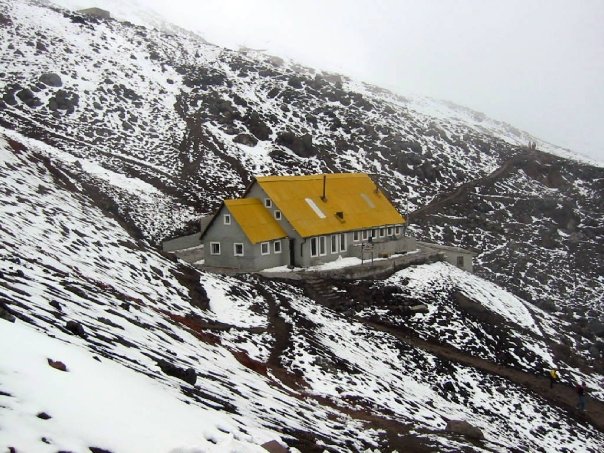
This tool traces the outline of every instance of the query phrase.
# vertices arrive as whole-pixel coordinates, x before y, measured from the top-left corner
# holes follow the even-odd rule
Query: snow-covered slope
[[[406,98],[333,74],[326,74],[256,52],[234,52],[207,44],[194,35],[87,17],[39,2],[0,0],[0,213],[0,314],[17,322],[0,321],[0,446],[24,451],[180,449],[252,451],[267,440],[278,439],[303,451],[382,449],[386,451],[600,451],[604,446],[600,382],[604,331],[603,168],[518,146],[533,137],[458,106],[420,98]],[[288,282],[252,276],[223,276],[201,273],[158,253],[155,246],[165,237],[197,227],[198,215],[210,212],[224,197],[239,196],[254,174],[363,171],[372,173],[402,211],[411,211],[411,231],[420,238],[476,249],[476,277],[439,263],[402,270],[383,282]],[[131,431],[90,430],[111,403],[130,421]],[[445,431],[450,418],[466,419],[484,432],[485,441],[472,441]],[[590,412],[577,415],[571,384],[584,379],[591,389]],[[554,363],[561,368],[564,384],[550,392],[543,373]],[[86,391],[98,381],[91,373],[110,381],[117,394]],[[88,403],[67,405],[62,397],[69,388]],[[157,434],[157,442],[131,443],[142,431]],[[156,404],[174,417],[168,421],[147,408]],[[64,361],[67,373],[48,366],[47,359]],[[82,411],[82,427],[71,427],[75,411]],[[413,314],[409,307],[425,303],[426,313]],[[540,149],[565,154],[537,141]],[[140,398],[150,399],[140,415]],[[43,411],[53,418],[45,420],[35,416]]]
[[[60,158],[73,162],[69,172],[88,187],[106,208],[117,213],[138,236],[154,243],[180,232],[194,232],[198,215],[210,213],[225,197],[239,197],[254,175],[359,171],[373,173],[401,211],[411,213],[414,234],[423,239],[477,250],[477,273],[503,285],[528,301],[566,311],[592,312],[591,318],[601,317],[604,267],[602,217],[604,168],[518,146],[536,140],[539,149],[569,155],[511,127],[455,105],[423,98],[405,98],[339,75],[323,73],[256,52],[235,52],[207,44],[194,35],[93,18],[36,3],[2,1],[0,7],[2,36],[0,59],[7,63],[0,73],[0,120],[4,126],[64,150]],[[117,182],[133,176],[147,184],[132,189]],[[437,204],[445,192],[456,195],[445,204]],[[436,202],[434,206],[416,218],[414,212]],[[597,346],[594,336],[587,347]],[[473,190],[456,191],[465,185]]]
[[[485,451],[519,448],[575,449],[588,444],[587,452],[604,447],[604,435],[552,405],[543,411],[548,402],[511,381],[455,362],[446,362],[430,352],[400,341],[395,335],[364,324],[362,314],[358,321],[320,305],[291,283],[257,280],[257,276],[225,277],[196,272],[157,254],[145,242],[134,242],[115,220],[107,217],[61,168],[64,162],[54,157],[48,146],[12,134],[1,141],[0,194],[2,199],[1,262],[2,307],[18,317],[14,325],[3,322],[1,350],[0,395],[1,444],[22,451],[85,450],[88,446],[114,451],[160,451],[194,448],[204,451],[256,451],[254,446],[276,438],[305,449],[314,444],[340,450],[417,444],[447,452],[469,447],[465,440],[443,433],[446,419],[463,418],[483,430],[486,440],[471,449]],[[451,279],[465,282],[460,291],[532,334],[542,334],[522,301],[477,278],[468,279],[453,268],[443,265],[401,272],[385,285],[407,278],[407,287],[431,301],[428,317],[446,314],[440,298],[420,288],[430,286],[433,292],[445,291],[431,282]],[[463,342],[450,341],[462,350],[467,343],[487,342],[479,324],[458,323],[451,326]],[[552,360],[548,347],[535,340],[520,347],[542,364]],[[437,322],[422,317],[412,319],[410,325],[423,325],[423,336],[445,334]],[[65,363],[66,373],[48,366],[47,358]],[[556,430],[541,430],[537,427],[556,426]],[[94,428],[108,416],[101,429]],[[39,418],[42,411],[52,418]],[[456,390],[447,389],[450,380]]]

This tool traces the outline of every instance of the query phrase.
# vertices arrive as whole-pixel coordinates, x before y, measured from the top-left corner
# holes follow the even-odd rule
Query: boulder
[[[271,453],[286,453],[289,451],[288,448],[282,445],[277,441],[276,440],[272,440],[270,441],[265,443],[260,446]]]
[[[10,322],[15,322],[15,316],[11,314],[7,308],[2,304],[0,304],[0,319],[3,319]]]
[[[25,104],[29,107],[32,108],[38,107],[42,105],[40,101],[34,94],[30,89],[25,88],[21,90],[17,93],[17,97]]]
[[[97,447],[91,446],[93,447],[89,447],[90,452],[93,453],[113,453],[109,450]]]
[[[53,111],[60,110],[64,110],[68,113],[72,113],[75,111],[75,107],[79,105],[79,95],[76,93],[71,93],[63,89],[57,91],[53,97],[49,98],[48,104],[48,108]]]
[[[299,156],[307,158],[311,157],[315,154],[312,141],[312,136],[308,134],[303,135],[300,137],[296,136],[293,132],[283,132],[277,135],[277,144],[285,146]]]
[[[170,376],[175,377],[184,381],[192,385],[196,383],[197,376],[195,370],[191,368],[184,369],[176,366],[162,359],[157,360],[157,364],[164,373]]]
[[[49,358],[47,359],[49,366],[50,366],[60,371],[67,372],[67,368],[65,364],[64,363],[60,361],[56,361]]]
[[[241,133],[234,137],[233,140],[236,143],[242,144],[248,146],[254,147],[258,143],[258,139],[257,139],[253,136],[249,134],[243,133]]]
[[[452,381],[446,381],[442,386],[444,391],[452,393],[456,391],[455,385],[454,385]]]
[[[72,320],[68,321],[67,320],[66,326],[65,326],[68,331],[73,334],[79,336],[83,338],[86,337],[85,329],[84,328],[79,322]]]
[[[253,113],[246,117],[245,117],[244,121],[247,126],[249,130],[254,136],[260,140],[268,140],[272,132],[269,126],[267,126],[257,113],[253,112]]]
[[[591,332],[595,335],[599,337],[604,337],[604,324],[602,321],[595,319],[590,319],[588,322],[588,327]]]
[[[484,439],[484,435],[480,429],[472,425],[468,422],[464,420],[447,420],[446,431],[448,432],[461,435],[469,439],[476,440],[480,440]]]
[[[412,313],[429,313],[429,309],[427,305],[423,304],[418,304],[410,306],[409,307],[409,311]]]

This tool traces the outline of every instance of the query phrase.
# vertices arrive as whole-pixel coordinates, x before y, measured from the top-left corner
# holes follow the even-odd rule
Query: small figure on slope
[[[549,373],[550,384],[550,388],[553,388],[554,383],[558,382],[560,379],[560,377],[558,373],[558,369],[554,367],[554,368],[551,369]]]
[[[576,387],[576,391],[578,396],[578,400],[577,409],[578,409],[583,412],[585,411],[586,402],[586,398],[587,388],[585,382],[581,382],[583,383],[577,385]]]

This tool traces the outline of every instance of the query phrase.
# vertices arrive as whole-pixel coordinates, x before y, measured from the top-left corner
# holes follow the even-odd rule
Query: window
[[[320,236],[319,239],[319,253],[322,257],[323,256],[327,254],[326,245],[326,237],[324,236]]]
[[[270,246],[269,242],[265,242],[261,243],[261,254],[264,255],[268,255],[270,252]]]
[[[281,220],[282,216],[281,211],[279,210],[275,210],[274,213],[274,218],[277,220]]]
[[[386,233],[386,229],[383,227],[382,226],[379,230],[379,236],[383,238],[384,236],[385,238]]]
[[[360,232],[358,231],[354,231],[353,234],[353,242],[359,242],[360,238]]]
[[[244,248],[243,243],[234,243],[234,256],[244,256]]]
[[[338,251],[338,244],[339,240],[338,239],[338,235],[334,234],[335,235],[331,235],[330,240],[330,250],[332,254],[337,253]]]
[[[282,245],[280,240],[276,240],[278,241],[274,241],[273,245],[274,251],[275,254],[279,254],[282,252],[282,248],[281,245]]]
[[[363,230],[362,233],[362,239],[366,241],[368,238],[369,230]]]
[[[457,265],[459,268],[463,268],[464,266],[464,257],[462,256],[457,256]]]
[[[318,238],[316,237],[312,237],[311,240],[310,244],[311,252],[311,257],[315,257],[318,256]]]
[[[395,227],[395,235],[398,235],[396,236],[400,235],[400,229],[401,229],[399,225],[398,225],[396,226]]]
[[[226,225],[230,225],[231,223],[231,215],[229,214],[225,214],[224,217],[224,224]]]
[[[377,229],[372,229],[371,232],[371,238],[376,238],[377,236]]]
[[[391,227],[387,227],[387,236],[393,236],[393,227],[389,226]]]
[[[264,204],[266,208],[271,208],[272,206],[272,200],[269,198],[265,198],[264,200]]]
[[[346,237],[346,233],[342,233],[339,235],[340,239],[340,250],[341,252],[345,252],[347,250]]]
[[[218,242],[210,242],[210,254],[213,255],[219,255],[221,254],[221,250],[220,243]]]

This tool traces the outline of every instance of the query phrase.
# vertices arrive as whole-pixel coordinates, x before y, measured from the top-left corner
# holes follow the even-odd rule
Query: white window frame
[[[233,256],[244,256],[244,244],[242,243],[234,243],[233,246]],[[241,246],[241,253],[238,253],[237,251],[237,247],[240,246]]]
[[[264,201],[264,206],[267,208],[272,208],[272,200],[269,198],[265,198]]]
[[[388,226],[387,229],[387,236],[393,236],[393,234],[394,230],[392,226]]]
[[[221,254],[221,243],[219,242],[210,242],[210,254],[212,255],[216,255],[216,256]],[[214,251],[214,246],[217,246],[217,252]]]
[[[378,233],[376,228],[374,228],[369,231],[371,231],[371,235],[370,235],[372,239],[377,238]]]
[[[318,237],[312,237],[310,240],[310,246],[309,244],[310,250],[310,255],[311,257],[315,257],[319,256],[319,244]],[[313,253],[313,249],[314,247],[314,251]]]
[[[330,252],[331,254],[335,254],[339,252],[339,238],[337,234],[334,234],[330,235]]]
[[[363,230],[362,233],[362,239],[363,241],[367,241],[369,238],[369,230]]]
[[[231,215],[227,213],[226,215],[225,213],[223,217],[224,225],[231,225]]]
[[[347,234],[345,233],[340,233],[339,236],[339,246],[340,252],[346,252],[347,250]]]
[[[386,228],[384,227],[380,227],[379,230],[379,237],[382,238],[386,236]]]
[[[401,227],[400,225],[396,225],[395,228],[395,235],[398,236],[401,234]]]
[[[279,254],[282,253],[282,244],[281,240],[275,240],[273,244],[273,249],[275,254]]]
[[[268,242],[262,242],[260,245],[261,256],[262,255],[269,255],[270,253],[270,243]]]
[[[280,210],[275,210],[274,212],[274,216],[275,220],[281,220],[282,216],[282,214]]]
[[[327,240],[326,236],[319,236],[319,256],[323,256],[327,255]]]
[[[353,242],[359,242],[361,238],[361,232],[358,230],[354,231],[353,232]]]

